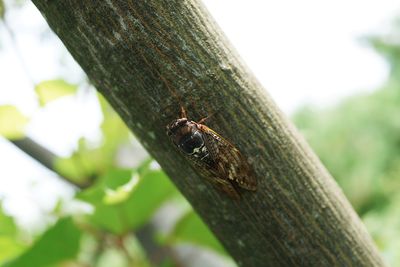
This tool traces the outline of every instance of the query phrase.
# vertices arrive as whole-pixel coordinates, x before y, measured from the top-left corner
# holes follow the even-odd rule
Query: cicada
[[[216,186],[231,197],[236,199],[240,199],[240,188],[246,190],[255,191],[257,187],[257,182],[251,167],[244,156],[240,152],[237,148],[224,138],[213,130],[203,124],[204,119],[198,122],[188,120],[184,111],[182,111],[182,117],[174,120],[167,126],[167,134],[178,149],[184,153],[188,159],[198,167],[203,175]]]

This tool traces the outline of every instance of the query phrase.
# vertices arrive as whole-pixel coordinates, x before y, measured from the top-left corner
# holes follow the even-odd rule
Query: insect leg
[[[220,109],[216,110],[218,111],[215,111],[211,114],[206,117],[205,117],[201,119],[196,123],[200,124],[204,124],[205,121],[212,117],[218,112],[219,112]]]
[[[185,109],[182,105],[181,107],[181,118],[187,118],[187,114]]]

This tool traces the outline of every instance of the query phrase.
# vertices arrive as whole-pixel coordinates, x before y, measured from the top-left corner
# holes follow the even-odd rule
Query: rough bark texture
[[[192,0],[112,0],[92,1],[70,0],[33,0],[35,4],[96,87],[109,101],[145,147],[160,164],[240,266],[383,266],[382,261],[364,227],[336,184],[309,148],[252,75],[242,63],[208,13],[198,1]],[[185,107],[191,119],[196,120],[214,113],[206,124],[232,142],[248,159],[255,171],[259,184],[257,193],[244,193],[240,201],[231,200],[207,183],[174,147],[165,134],[165,126],[172,120],[178,117],[181,105]]]

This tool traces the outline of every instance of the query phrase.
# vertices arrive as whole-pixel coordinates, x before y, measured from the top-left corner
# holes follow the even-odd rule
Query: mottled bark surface
[[[145,147],[160,164],[240,266],[383,266],[382,262],[362,224],[336,184],[309,148],[252,75],[241,62],[207,12],[197,0],[164,0],[134,0],[122,1],[112,0],[92,1],[70,0],[33,0],[35,4],[46,18],[49,24],[87,74],[95,86],[109,101]],[[165,125],[179,116],[180,106],[185,106],[191,119],[196,120],[214,113],[206,124],[232,142],[245,156],[254,168],[259,184],[257,193],[244,193],[241,201],[236,202],[223,195],[206,182],[175,148],[165,135]]]

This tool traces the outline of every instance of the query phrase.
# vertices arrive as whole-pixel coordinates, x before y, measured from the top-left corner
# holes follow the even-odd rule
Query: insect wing
[[[200,171],[205,178],[211,183],[234,199],[240,199],[240,196],[237,190],[231,181],[221,178],[221,174],[219,173],[214,160],[210,159],[204,160],[192,156],[188,156],[186,155],[190,160],[193,163],[197,166],[197,170],[201,170]]]
[[[233,181],[240,187],[252,191],[256,190],[257,182],[251,168],[246,159],[233,145],[214,131],[206,126],[200,124],[199,126],[203,133],[205,139],[205,143],[210,154],[215,163],[215,170],[218,177]]]

